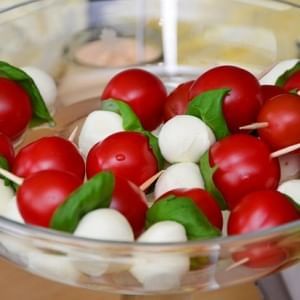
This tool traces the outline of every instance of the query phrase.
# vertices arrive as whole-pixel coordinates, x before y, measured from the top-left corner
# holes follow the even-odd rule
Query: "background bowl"
[[[113,74],[126,67],[136,65],[156,73],[162,78],[169,89],[181,82],[193,78],[209,67],[225,63],[242,66],[259,76],[278,61],[299,56],[299,41],[300,9],[296,2],[245,0],[235,1],[221,0],[159,1],[155,0],[123,1],[44,0],[40,1],[30,1],[26,4],[2,11],[0,21],[0,35],[2,42],[0,49],[0,58],[18,66],[35,65],[51,73],[57,80],[59,92],[56,108],[57,128],[45,128],[27,132],[22,143],[27,143],[36,137],[50,133],[65,135],[93,109],[99,106],[98,98],[105,84]],[[300,256],[300,221],[269,230],[241,236],[220,238],[208,241],[173,244],[142,244],[98,241],[79,238],[31,226],[25,226],[0,217],[0,255],[35,274],[57,281],[85,288],[127,294],[181,293],[196,290],[210,290],[257,279],[296,263]],[[190,270],[180,269],[180,262],[189,260]],[[137,272],[143,272],[143,282],[136,276]]]

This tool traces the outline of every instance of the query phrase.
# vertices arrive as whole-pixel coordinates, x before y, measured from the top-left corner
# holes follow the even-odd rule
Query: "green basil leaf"
[[[283,87],[289,78],[294,74],[299,71],[300,71],[300,61],[299,61],[291,68],[286,71],[281,75],[277,78],[275,85],[280,86],[278,87]]]
[[[195,240],[206,239],[216,237],[221,235],[221,232],[210,223],[207,218],[191,199],[187,197],[176,197],[171,195],[154,203],[149,209],[147,213],[147,225],[148,227],[158,222],[163,221],[174,221],[179,223],[184,226],[189,240]]]
[[[163,169],[164,161],[158,143],[158,139],[151,132],[144,130],[140,121],[137,116],[128,104],[120,100],[110,99],[111,100],[106,100],[102,102],[102,110],[112,111],[119,114],[122,118],[123,122],[123,128],[127,131],[132,131],[141,133],[147,137],[149,141],[149,144],[156,158],[158,165],[159,170]]]
[[[6,186],[8,186],[14,190],[12,191],[16,191],[18,186],[13,182],[4,176],[0,175],[0,178],[4,180],[5,187]],[[8,162],[6,158],[2,156],[0,156],[0,167],[5,170],[10,171],[10,167]]]
[[[228,208],[226,203],[221,193],[215,185],[214,183],[213,176],[214,174],[217,169],[217,167],[211,167],[209,161],[209,151],[205,152],[200,159],[200,171],[204,181],[204,185],[206,190],[213,195],[216,200],[217,200],[219,207],[223,210],[224,210]]]
[[[134,112],[129,105],[122,101],[113,99],[109,99],[111,100],[106,100],[102,102],[102,110],[112,111],[113,112],[117,113],[122,117],[123,123],[123,128],[127,131],[138,131],[140,132],[144,130],[142,126],[140,121],[137,116]]]
[[[230,89],[217,89],[215,90],[207,91],[194,98],[189,104],[187,110],[187,114],[200,118],[204,122],[211,128],[215,135],[217,140],[221,139],[230,134],[223,112],[223,101],[227,93],[229,93]]]
[[[85,215],[91,211],[100,208],[105,208],[109,207],[111,201],[111,197],[114,189],[114,175],[110,172],[102,172],[97,174],[86,182],[72,193],[64,202],[63,204],[58,207],[53,215],[50,223],[50,227],[57,230],[73,233],[81,219]]]
[[[4,77],[14,81],[18,84],[25,90],[29,97],[31,102],[33,113],[32,119],[30,123],[30,127],[35,127],[47,122],[54,122],[43,99],[36,85],[31,77],[27,75],[24,71],[5,62],[0,61],[0,77]]]

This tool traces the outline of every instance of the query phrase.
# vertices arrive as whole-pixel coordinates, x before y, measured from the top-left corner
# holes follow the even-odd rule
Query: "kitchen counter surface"
[[[71,287],[52,282],[32,275],[18,268],[12,264],[2,260],[0,260],[0,300],[54,300],[97,300],[101,299],[110,300],[119,300],[121,296],[110,294],[90,291]],[[229,288],[220,291],[216,291],[208,293],[195,293],[192,299],[211,300],[257,300],[261,299],[258,289],[252,284],[246,284]],[[153,299],[158,300],[167,299],[164,297],[153,296],[146,298],[149,300]],[[177,300],[174,295],[171,300]]]

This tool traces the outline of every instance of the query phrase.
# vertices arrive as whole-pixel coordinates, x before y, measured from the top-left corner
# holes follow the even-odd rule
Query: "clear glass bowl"
[[[92,110],[99,107],[99,96],[107,80],[120,69],[135,65],[148,69],[158,74],[170,88],[182,81],[193,78],[210,66],[227,63],[243,66],[258,76],[279,60],[299,57],[299,41],[300,9],[296,1],[283,1],[249,0],[231,1],[226,0],[154,1],[147,0],[123,1],[44,0],[25,3],[2,11],[0,21],[0,35],[2,42],[0,49],[0,58],[18,66],[35,65],[51,73],[56,78],[59,88],[59,95],[56,106],[57,127],[53,128],[45,127],[27,132],[21,142],[25,144],[40,136],[52,133],[66,136]],[[79,238],[49,230],[20,224],[0,217],[0,253],[2,257],[14,262],[28,271],[53,280],[85,288],[127,294],[163,294],[191,292],[195,290],[210,290],[257,279],[298,262],[300,257],[300,222],[291,223],[277,228],[241,236],[227,237],[204,241],[170,244],[153,244],[110,242]],[[180,267],[183,261],[189,261],[189,270]],[[139,271],[143,274],[143,282],[135,276]]]

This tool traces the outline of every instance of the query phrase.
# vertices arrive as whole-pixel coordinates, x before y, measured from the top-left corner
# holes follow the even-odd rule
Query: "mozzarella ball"
[[[279,185],[278,190],[280,192],[287,195],[288,196],[292,199],[299,205],[300,205],[300,179],[294,179],[285,182]]]
[[[159,136],[159,146],[164,159],[171,163],[182,162],[198,162],[200,158],[209,148],[215,141],[215,137],[212,131],[203,121],[196,117],[188,115],[178,115],[166,122],[161,129]]]
[[[91,148],[96,144],[103,141],[107,137],[117,132],[124,131],[122,123],[123,122],[122,117],[118,114],[114,112],[107,111],[103,111],[99,110],[100,111],[95,111],[89,114],[86,119],[81,130],[78,143],[80,149],[84,156],[86,156]]]
[[[299,178],[300,174],[300,156],[299,154],[291,153],[292,154],[287,154],[280,157],[279,156],[280,169],[281,173],[280,182],[284,182],[288,180]]]
[[[60,255],[55,255],[42,253],[38,253],[34,251],[28,252],[27,261],[27,268],[35,273],[40,274],[48,278],[56,280],[60,280],[67,283],[71,283],[75,281],[80,278],[80,273],[73,265],[68,256]]]
[[[74,235],[77,236],[94,239],[120,241],[134,241],[134,236],[133,231],[130,225],[125,217],[120,213],[116,210],[107,208],[103,209],[99,209],[92,211],[83,217],[75,230]]]
[[[275,84],[277,79],[286,71],[294,67],[299,61],[298,59],[288,59],[290,60],[285,60],[280,62],[277,64],[270,70],[265,74],[263,76],[259,81],[260,81],[260,84]]]
[[[186,162],[184,163],[180,163],[174,164],[168,167],[162,174],[158,179],[155,185],[154,192],[155,200],[161,196],[167,192],[174,189],[183,188],[204,188],[204,184],[202,176],[199,168],[197,164],[190,162]]]
[[[2,216],[7,218],[16,222],[23,223],[23,224],[25,223],[23,218],[20,213],[19,209],[17,205],[16,197],[13,197],[13,198],[9,200],[4,210],[0,213]]]
[[[38,68],[30,66],[26,66],[21,69],[26,73],[32,78],[36,85],[39,90],[42,97],[45,102],[47,107],[51,114],[54,112],[55,101],[57,96],[57,87],[55,82],[53,78],[48,74],[44,71]]]
[[[135,258],[135,262],[130,271],[135,278],[143,285],[144,289],[149,291],[168,290],[180,287],[181,277],[189,271],[189,257],[185,255],[177,253],[172,254],[168,253],[159,253],[147,254],[136,254]],[[186,242],[187,238],[185,230],[181,224],[171,221],[163,221],[155,224],[142,234],[138,240],[138,242],[156,243],[163,242]]]
[[[5,185],[5,184],[3,179],[0,179],[0,213],[2,216],[4,211],[5,211],[8,204],[14,196],[14,192],[11,187]]]

